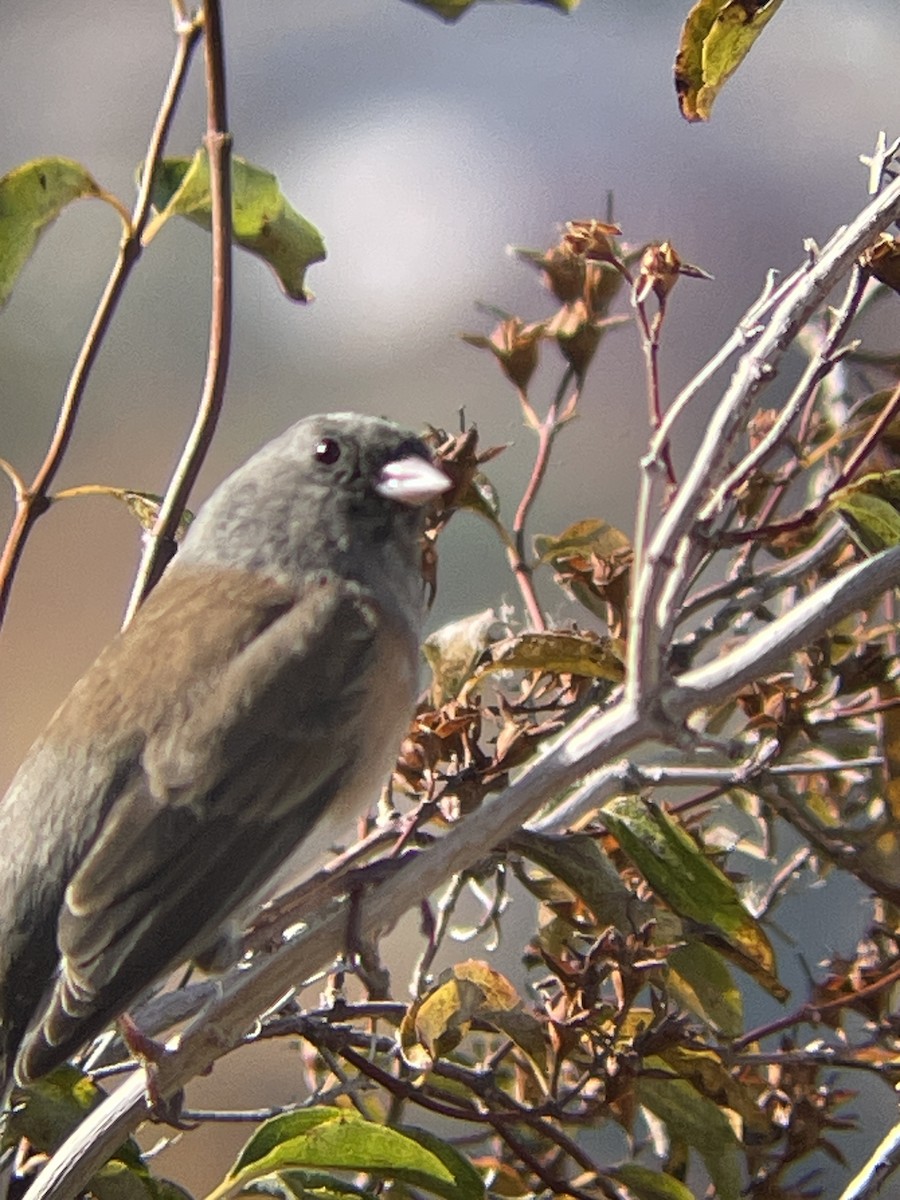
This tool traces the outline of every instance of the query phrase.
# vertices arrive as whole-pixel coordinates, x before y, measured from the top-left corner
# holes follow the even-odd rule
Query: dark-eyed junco
[[[420,554],[424,505],[450,485],[419,438],[385,421],[353,414],[333,414],[306,418],[261,450],[221,485],[196,516],[173,563],[126,631],[116,637],[72,690],[26,758],[0,807],[0,1082],[30,1082],[67,1059],[180,962],[210,950],[224,924],[262,893],[314,829],[362,812],[385,779],[412,711],[417,682],[418,634],[423,596]]]

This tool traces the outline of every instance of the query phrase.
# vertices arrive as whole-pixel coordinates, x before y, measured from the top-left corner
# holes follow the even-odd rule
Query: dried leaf
[[[512,670],[536,671],[553,675],[568,674],[590,678],[601,678],[619,684],[624,678],[623,648],[611,638],[588,634],[557,631],[542,633],[527,633],[504,639],[491,646],[491,661],[478,668],[460,693],[461,697],[466,697],[483,683],[488,676],[499,671]]]
[[[542,1086],[546,1089],[547,1053],[543,1024],[525,1010],[515,989],[503,975],[484,962],[470,960],[458,964],[443,973],[436,987],[408,1008],[400,1029],[401,1049],[406,1060],[419,1069],[428,1069],[436,1059],[451,1052],[466,1035],[475,1020],[492,1026],[509,1038],[525,1053],[537,1072]]]
[[[428,636],[423,643],[423,652],[432,672],[432,701],[437,708],[457,696],[485,650],[506,628],[492,608],[445,625]]]

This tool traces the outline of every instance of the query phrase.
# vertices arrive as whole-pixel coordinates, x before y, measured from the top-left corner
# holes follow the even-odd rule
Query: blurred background
[[[688,126],[678,114],[670,70],[689,0],[648,0],[628,5],[586,0],[570,18],[544,7],[483,4],[452,28],[402,0],[243,0],[225,5],[230,115],[237,153],[275,172],[290,200],[325,236],[330,258],[309,272],[316,302],[302,307],[285,300],[261,262],[236,254],[235,335],[226,410],[192,504],[260,444],[302,415],[324,409],[352,409],[456,429],[461,408],[486,443],[513,443],[491,471],[510,514],[521,494],[534,450],[514,397],[489,356],[460,342],[462,331],[490,332],[477,300],[537,320],[553,310],[536,274],[509,257],[506,246],[551,246],[566,218],[605,217],[608,191],[628,240],[670,239],[682,257],[714,274],[714,282],[681,282],[667,319],[662,360],[663,395],[668,400],[730,331],[772,267],[788,271],[799,261],[804,237],[823,241],[865,202],[866,171],[858,162],[884,127],[890,139],[900,131],[896,69],[899,41],[894,0],[848,0],[827,22],[816,0],[785,4],[717,103],[710,126]],[[0,174],[43,154],[74,157],[128,204],[175,47],[168,2],[33,0],[0,12]],[[138,265],[91,380],[76,435],[56,487],[94,481],[160,492],[168,479],[201,389],[208,323],[208,235],[172,221]],[[119,624],[140,547],[134,519],[110,500],[86,499],[59,506],[40,521],[25,554],[0,642],[0,785],[5,786],[23,754],[68,688]],[[0,319],[0,454],[29,479],[45,451],[61,395],[118,245],[118,217],[100,202],[72,205],[43,239]],[[564,433],[531,530],[555,533],[582,516],[601,516],[630,532],[639,460],[647,438],[643,362],[633,330],[611,334],[593,367],[577,428]],[[434,625],[515,595],[502,554],[487,529],[460,519],[445,541]],[[864,913],[851,896],[824,922],[815,897],[796,913],[807,959],[855,941]],[[168,152],[191,155],[203,134],[202,62],[199,54]],[[193,1189],[215,1181],[223,1164],[204,1165],[191,1138],[170,1169]],[[534,403],[544,405],[561,373],[551,347]],[[874,1144],[869,1133],[840,1143],[852,1161]],[[677,452],[684,463],[693,431],[686,425]],[[5,529],[13,507],[3,492],[0,515]]]

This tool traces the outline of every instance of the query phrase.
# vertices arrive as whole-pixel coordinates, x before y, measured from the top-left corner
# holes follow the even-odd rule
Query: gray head
[[[430,462],[432,455],[420,438],[386,420],[349,413],[332,413],[304,419],[265,446],[219,486],[190,527],[172,569],[223,566],[261,572],[282,583],[295,584],[326,560],[344,577],[372,583],[390,570],[399,554],[407,567],[414,565],[424,521],[423,497],[440,494],[450,483]]]

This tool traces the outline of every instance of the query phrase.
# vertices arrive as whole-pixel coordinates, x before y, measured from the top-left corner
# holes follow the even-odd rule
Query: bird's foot
[[[169,1125],[176,1129],[186,1131],[197,1127],[197,1122],[187,1120],[183,1117],[184,1097],[183,1088],[170,1095],[163,1095],[159,1085],[159,1065],[169,1052],[163,1044],[143,1033],[127,1012],[119,1017],[117,1024],[122,1038],[130,1052],[144,1067],[146,1079],[146,1092],[150,1116],[152,1120]]]

